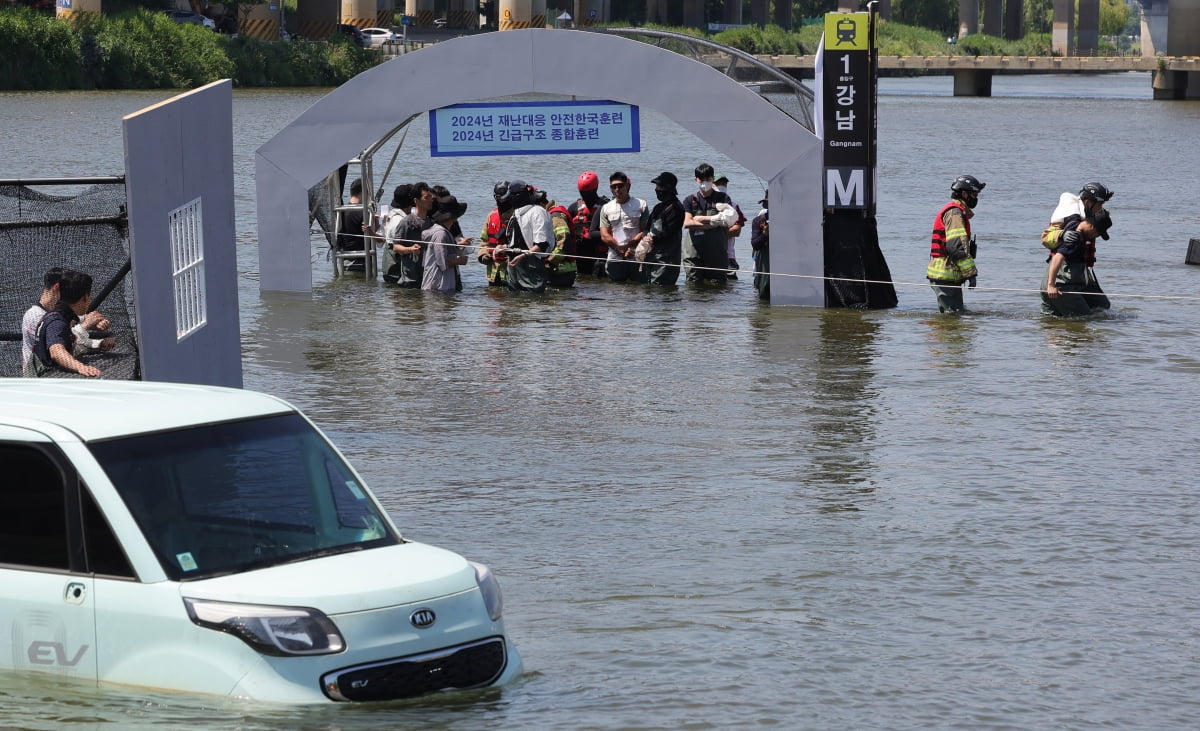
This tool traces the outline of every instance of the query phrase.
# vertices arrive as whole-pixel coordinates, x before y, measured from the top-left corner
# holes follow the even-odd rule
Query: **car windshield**
[[[315,429],[298,414],[287,414],[123,438],[88,445],[123,499],[167,573],[173,580],[192,580],[333,554],[395,544],[400,541],[346,464]]]

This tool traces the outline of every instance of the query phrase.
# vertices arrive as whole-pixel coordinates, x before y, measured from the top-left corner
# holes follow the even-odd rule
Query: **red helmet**
[[[577,183],[577,187],[580,192],[591,191],[597,191],[599,184],[599,179],[596,173],[592,171],[586,171],[579,176]]]

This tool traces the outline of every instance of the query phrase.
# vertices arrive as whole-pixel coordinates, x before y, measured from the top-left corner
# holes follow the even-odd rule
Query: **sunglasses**
[[[615,182],[610,184],[610,189],[618,189],[623,188],[628,186],[628,183]]]

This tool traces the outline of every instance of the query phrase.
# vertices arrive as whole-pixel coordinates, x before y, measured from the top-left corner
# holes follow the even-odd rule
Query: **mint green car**
[[[343,456],[302,413],[279,399],[251,391],[179,384],[51,379],[0,379],[0,634],[0,671],[37,672],[90,683],[110,683],[285,703],[382,701],[506,683],[521,673],[522,659],[504,631],[500,588],[489,570],[452,552],[405,539]]]

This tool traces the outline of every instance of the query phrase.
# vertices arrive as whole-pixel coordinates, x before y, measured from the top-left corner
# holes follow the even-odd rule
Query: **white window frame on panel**
[[[170,246],[171,250],[177,343],[207,325],[207,316],[204,259],[202,200],[198,198],[168,213]]]

